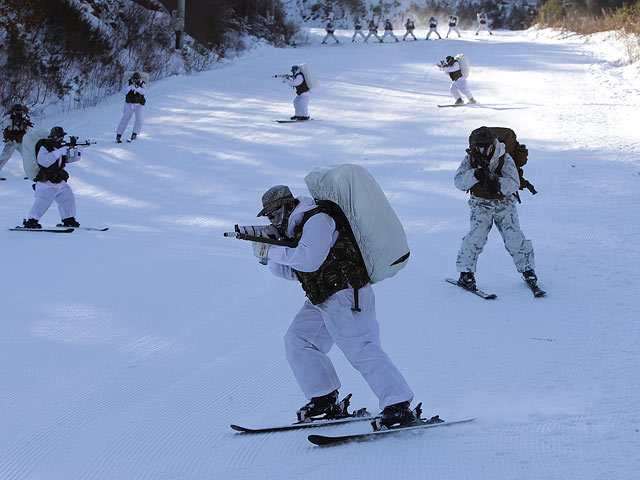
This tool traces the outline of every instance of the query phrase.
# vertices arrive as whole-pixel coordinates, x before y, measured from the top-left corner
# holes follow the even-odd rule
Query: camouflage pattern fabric
[[[472,196],[469,201],[470,211],[470,230],[463,239],[457,258],[456,264],[458,272],[475,272],[478,258],[485,245],[490,231],[494,223],[498,229],[503,239],[505,247],[512,257],[518,272],[523,272],[530,269],[535,269],[534,253],[531,241],[526,239],[520,228],[516,200],[513,196],[495,200],[482,199]]]

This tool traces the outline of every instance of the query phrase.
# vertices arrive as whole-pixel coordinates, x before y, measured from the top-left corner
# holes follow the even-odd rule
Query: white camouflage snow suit
[[[515,194],[519,188],[520,184],[519,174],[512,158],[505,150],[505,145],[495,140],[495,150],[489,164],[489,170],[493,175],[498,171],[500,188],[499,193],[491,198],[483,198],[472,191],[469,203],[471,213],[470,218],[470,230],[462,240],[462,244],[458,253],[456,265],[459,272],[475,272],[478,258],[486,243],[489,232],[495,223],[503,239],[505,247],[511,256],[518,271],[522,272],[535,269],[534,253],[531,241],[526,239],[520,228]],[[468,153],[455,174],[454,183],[457,188],[464,191],[470,190],[479,183],[474,174],[475,169]],[[499,160],[503,156],[503,161]]]
[[[297,381],[307,399],[322,396],[340,388],[341,384],[328,353],[334,344],[339,347],[347,359],[362,375],[378,399],[380,408],[414,399],[413,393],[406,381],[381,346],[379,326],[375,312],[375,297],[371,285],[367,284],[358,290],[360,311],[354,311],[354,290],[351,286],[333,293],[325,301],[315,304],[308,298],[295,317],[285,336],[286,357]],[[268,265],[274,275],[290,280],[300,280],[295,272],[315,272],[325,265],[339,236],[336,224],[332,217],[324,213],[315,213],[304,224],[297,248],[273,246],[268,250]],[[289,218],[286,235],[291,238],[295,237],[296,226],[300,225],[306,212],[317,208],[315,201],[308,197],[298,197],[299,203]]]

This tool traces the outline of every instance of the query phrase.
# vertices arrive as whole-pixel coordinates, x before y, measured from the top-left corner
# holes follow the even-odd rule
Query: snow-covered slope
[[[80,163],[69,167],[81,224],[112,227],[109,231],[56,234],[1,232],[0,409],[0,479],[359,479],[364,478],[505,479],[635,479],[640,451],[639,324],[637,320],[640,246],[638,133],[638,88],[624,79],[616,65],[579,41],[509,33],[434,42],[318,46],[320,31],[311,31],[315,44],[297,49],[262,48],[219,69],[194,76],[171,78],[150,84],[143,135],[131,145],[112,142],[124,99],[116,95],[101,106],[41,122],[43,128],[61,123],[69,133],[97,140]],[[236,434],[228,424],[260,425],[290,421],[304,400],[284,359],[282,336],[304,298],[299,285],[274,278],[253,257],[250,244],[221,236],[235,224],[255,224],[262,193],[273,184],[288,183],[296,195],[305,194],[303,176],[317,165],[351,161],[366,166],[380,183],[405,226],[412,251],[410,263],[398,276],[375,286],[384,346],[411,384],[426,413],[449,419],[480,417],[472,424],[364,444],[325,449],[312,446],[303,431],[255,436]],[[535,246],[540,282],[549,297],[535,300],[516,272],[495,230],[479,260],[478,283],[499,296],[487,302],[442,281],[455,273],[456,249],[469,224],[465,194],[453,188],[452,176],[464,154],[468,132],[482,124],[512,126],[531,153],[526,175],[540,193],[534,197],[525,192],[519,214],[523,229]],[[312,66],[322,85],[312,96],[310,111],[314,121],[297,124],[273,123],[292,114],[292,91],[271,77],[302,61]],[[0,223],[8,227],[19,223],[29,210],[34,195],[15,156],[3,171],[9,179],[0,184]],[[470,85],[479,106],[439,110],[435,104],[450,102],[448,78],[433,65],[445,56],[462,52],[472,60]],[[331,352],[347,394],[352,391],[354,405],[376,411],[376,398],[338,350]],[[327,433],[366,431],[366,424],[328,428]],[[59,221],[55,205],[42,220],[50,225]],[[348,32],[337,32],[348,43]]]

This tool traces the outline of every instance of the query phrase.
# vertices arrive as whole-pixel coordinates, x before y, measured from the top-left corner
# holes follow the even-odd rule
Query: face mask
[[[491,143],[487,144],[476,144],[475,148],[476,148],[477,152],[483,157],[488,158],[492,156],[494,149],[494,145],[492,141]]]
[[[285,214],[286,210],[285,205],[280,206],[280,207],[266,215],[269,219],[270,223],[280,231],[284,225],[285,219]]]

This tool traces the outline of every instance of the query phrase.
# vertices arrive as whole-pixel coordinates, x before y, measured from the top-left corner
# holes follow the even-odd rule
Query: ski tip
[[[338,443],[343,443],[334,438],[321,435],[310,435],[307,437],[308,441],[314,444],[319,446],[323,446],[332,445]]]
[[[233,424],[231,424],[230,427],[234,430],[238,431],[239,432],[246,432],[250,431],[250,430],[240,426]]]

